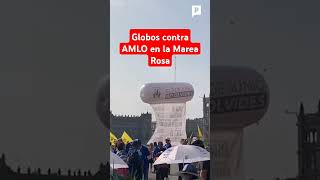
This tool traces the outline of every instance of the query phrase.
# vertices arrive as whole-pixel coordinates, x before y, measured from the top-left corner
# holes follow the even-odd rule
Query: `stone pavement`
[[[176,175],[178,172],[178,165],[171,165],[170,174],[172,175],[169,175],[169,180],[178,180],[178,176]],[[156,174],[151,172],[150,170],[149,172],[149,180],[156,180]]]

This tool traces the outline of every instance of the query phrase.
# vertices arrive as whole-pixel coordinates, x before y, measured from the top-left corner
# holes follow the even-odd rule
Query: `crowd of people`
[[[171,143],[170,138],[166,138],[165,143],[161,142],[157,142],[151,143],[147,145],[143,145],[139,139],[136,139],[129,143],[125,144],[122,139],[118,139],[112,147],[112,151],[128,164],[129,168],[129,176],[137,180],[147,180],[149,175],[149,168],[151,172],[156,174],[156,180],[161,180],[168,179],[170,172],[170,164],[165,164],[153,165],[156,159],[166,150],[172,147]],[[196,179],[209,180],[210,165],[210,161],[206,161],[193,164],[179,164],[179,180],[188,179]],[[203,141],[195,137],[191,139],[181,139],[181,144],[186,145],[193,145],[205,148]]]

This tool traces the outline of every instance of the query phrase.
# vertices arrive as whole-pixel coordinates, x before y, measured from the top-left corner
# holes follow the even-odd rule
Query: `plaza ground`
[[[169,180],[178,180],[178,175],[177,177],[178,169],[178,165],[176,164],[172,165],[171,165],[170,169],[171,169],[170,171]],[[149,173],[149,180],[155,180],[156,178],[156,174],[151,172],[150,170]]]

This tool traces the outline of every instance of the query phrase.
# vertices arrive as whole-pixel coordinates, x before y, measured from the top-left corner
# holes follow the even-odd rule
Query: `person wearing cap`
[[[199,146],[200,147],[205,148],[204,145],[203,141],[202,141],[196,137],[193,137],[192,140],[191,145]]]
[[[179,176],[182,177],[182,180],[191,180],[198,179],[199,176],[197,170],[194,165],[190,164],[185,164],[182,170],[183,171],[179,171]]]
[[[191,143],[193,143],[199,139],[197,137],[193,137]]]

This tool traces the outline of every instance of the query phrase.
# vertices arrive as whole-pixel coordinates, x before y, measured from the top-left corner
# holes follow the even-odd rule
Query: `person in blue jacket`
[[[144,145],[143,146],[140,139],[136,139],[135,141],[137,141],[139,148],[140,146],[140,151],[142,154],[142,158],[144,163],[143,168],[143,176],[144,180],[148,180],[149,164],[148,156],[150,155],[149,149]]]
[[[165,140],[166,145],[165,143],[164,148],[166,150],[172,147],[170,138],[168,136]]]
[[[165,145],[163,147],[164,150],[166,150],[172,147],[170,138],[168,136],[165,140]],[[168,170],[168,174],[170,174],[170,165],[167,165],[168,167],[167,166]]]
[[[153,153],[153,157],[155,161],[155,156],[156,158],[159,152],[160,152],[163,145],[162,144],[161,146],[162,142],[157,142],[159,143],[155,143]]]
[[[142,180],[143,176],[143,170],[144,162],[142,154],[140,150],[140,147],[137,140],[135,140],[134,142],[133,140],[131,147],[129,148],[128,159],[129,172],[131,177],[132,178],[136,180]]]

